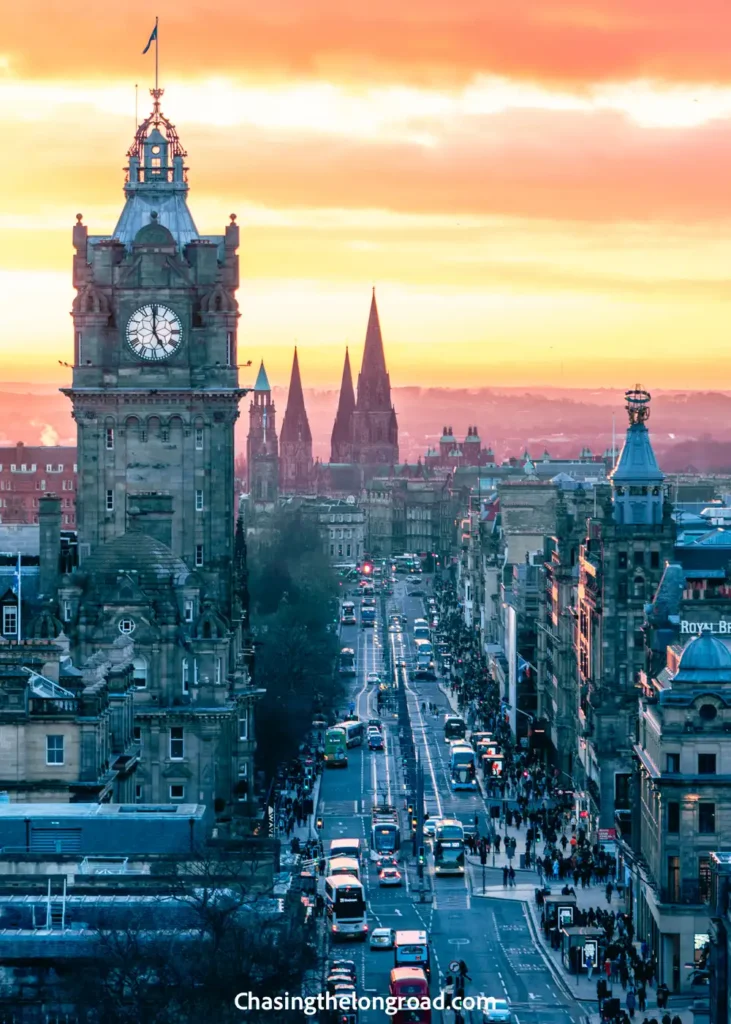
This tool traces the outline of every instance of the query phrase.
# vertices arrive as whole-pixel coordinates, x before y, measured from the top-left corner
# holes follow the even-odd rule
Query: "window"
[[[170,732],[170,760],[182,760],[184,757],[184,731],[182,727],[171,727]]]
[[[677,903],[680,899],[680,857],[671,855],[668,859],[668,898],[670,902]]]
[[[144,689],[147,685],[147,663],[146,659],[142,657],[134,658],[133,665],[133,684],[136,689]]]
[[[183,658],[181,668],[182,691],[185,695],[189,693],[189,685],[190,681],[189,674],[189,662],[187,658]]]
[[[233,344],[233,332],[227,332],[226,339],[226,363],[230,366],[232,362]]]
[[[195,505],[196,511],[203,511],[204,506],[203,501],[203,490],[198,488],[195,492]]]
[[[49,472],[53,472],[53,468],[52,464],[47,464],[46,467],[46,471]]]
[[[709,775],[716,775],[716,754],[708,753],[698,753],[698,774]]]
[[[64,765],[64,735],[47,735],[46,740],[46,761],[47,765]]]
[[[64,622],[70,622],[72,615],[71,601],[65,598],[62,602],[62,616]]]
[[[617,773],[615,776],[615,807],[618,809],[629,809],[631,805],[631,774],[627,773]]]
[[[114,511],[114,493],[112,489],[107,489],[106,494],[106,511]]]
[[[677,802],[669,802],[667,806],[667,832],[671,834],[678,834],[680,830],[680,804]]]
[[[141,743],[141,727],[136,725],[133,729],[133,737],[135,742]]]
[[[139,430],[139,438],[141,442],[146,442],[147,440],[147,431],[144,427]]]
[[[219,685],[222,683],[223,669],[223,659],[219,657],[216,659],[215,668],[215,684]]]
[[[239,781],[236,788],[237,796],[237,801],[241,802],[246,801],[248,792],[248,764],[244,762],[239,765],[238,772]]]
[[[106,429],[105,435],[106,437],[106,450],[114,450],[114,428],[110,427]]]
[[[643,567],[645,563],[645,553],[643,549],[639,549],[634,551],[633,558],[633,562],[635,567]]]
[[[184,600],[184,620],[187,624],[193,622],[194,616],[194,600],[189,598]]]
[[[135,628],[135,622],[130,618],[122,618],[119,623],[119,629],[120,633],[125,634],[129,634],[133,632]]]
[[[670,774],[675,774],[680,772],[680,753],[668,753],[666,756],[666,772]]]
[[[699,898],[701,902],[706,904],[710,902],[711,888],[711,875],[710,858],[707,856],[700,856],[698,863]]]
[[[16,606],[4,606],[2,618],[3,622],[3,634],[7,635],[17,635],[17,620],[18,614]]]
[[[700,834],[711,834],[715,833],[715,803],[705,802],[700,802],[698,805],[699,812],[698,821],[698,830]]]
[[[248,738],[248,713],[245,713],[239,716],[239,740],[246,741]]]
[[[204,446],[203,441],[204,435],[203,428],[197,427],[195,430],[195,449],[202,451]]]
[[[203,544],[197,544],[195,551],[195,563],[196,567],[202,567],[204,563],[203,558]]]
[[[185,787],[181,784],[172,784],[169,788],[169,796],[170,800],[184,800],[185,792]]]
[[[650,564],[651,568],[656,569],[660,567],[660,555],[659,551],[651,551],[650,556]]]
[[[165,426],[161,427],[160,436],[162,442],[168,442],[170,433],[169,427]]]
[[[135,802],[140,804],[143,800],[143,789],[142,785],[135,785]]]

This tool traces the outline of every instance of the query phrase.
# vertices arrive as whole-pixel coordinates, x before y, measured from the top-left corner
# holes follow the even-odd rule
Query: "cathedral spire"
[[[387,376],[385,356],[374,287],[373,286],[371,303],[360,377],[372,380]]]
[[[338,407],[331,438],[331,463],[347,463],[351,461],[352,455],[352,415],[355,409],[355,399],[349,355],[349,350],[346,346],[346,351]]]
[[[297,348],[295,347],[287,404],[280,434],[280,443],[284,441],[306,441],[311,442],[312,438],[306,411],[300,373]]]
[[[270,392],[271,389],[269,383],[264,364],[262,359],[256,382],[254,386],[254,392]]]

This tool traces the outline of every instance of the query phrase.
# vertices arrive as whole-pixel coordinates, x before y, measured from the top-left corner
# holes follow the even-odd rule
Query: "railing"
[[[701,906],[710,902],[710,893],[707,887],[701,885],[698,879],[684,879],[680,879],[680,885],[661,886],[658,890],[658,898],[661,903],[670,904]]]
[[[76,698],[47,698],[31,697],[29,700],[29,708],[31,715],[46,716],[71,715],[78,715],[79,703]]]

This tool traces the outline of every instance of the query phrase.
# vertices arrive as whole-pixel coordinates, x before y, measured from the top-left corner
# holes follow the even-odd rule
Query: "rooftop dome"
[[[141,532],[128,532],[107,542],[99,547],[83,562],[82,569],[97,581],[114,582],[120,573],[136,573],[137,582],[142,590],[156,589],[167,584],[169,580],[189,575],[189,568],[165,544]]]
[[[681,657],[678,671],[674,677],[673,684],[677,682],[708,683],[731,682],[731,652],[724,642],[711,635],[705,634],[692,639],[686,646]]]
[[[151,219],[149,223],[140,229],[136,234],[134,238],[134,245],[138,245],[162,247],[171,247],[175,248],[176,244],[175,239],[169,229],[163,224],[158,221],[158,215],[154,210],[150,215]]]

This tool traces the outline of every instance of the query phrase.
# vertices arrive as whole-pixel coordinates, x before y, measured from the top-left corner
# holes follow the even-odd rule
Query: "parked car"
[[[395,939],[395,933],[391,928],[379,927],[371,931],[369,944],[371,949],[384,949],[389,950],[393,948]]]

